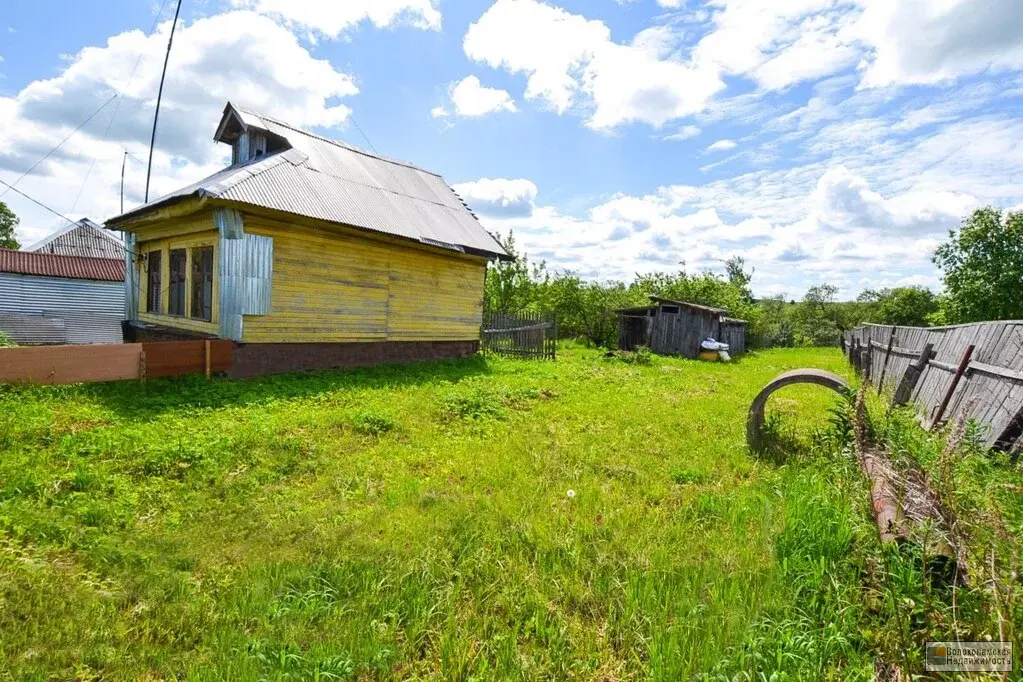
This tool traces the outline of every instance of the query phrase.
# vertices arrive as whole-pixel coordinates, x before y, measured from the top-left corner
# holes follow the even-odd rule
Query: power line
[[[71,209],[70,212],[74,212],[96,163],[95,157],[86,173]],[[101,142],[105,142],[108,136],[123,100],[123,96],[119,96],[102,138]],[[134,64],[130,72],[122,92],[126,91],[130,86],[136,72],[143,56],[143,51],[140,51]],[[164,0],[156,15],[152,26],[147,36],[152,36],[154,32],[168,0]],[[122,167],[122,186],[123,184],[123,165]],[[123,191],[122,193],[122,205],[123,203]]]
[[[44,161],[66,143],[70,138],[87,124],[109,104],[121,95],[115,94],[92,113],[78,126],[54,147],[27,170],[11,185],[7,185],[8,189],[0,193],[1,199],[7,192],[11,190]]]
[[[0,183],[6,186],[10,190],[15,192],[25,198],[60,218],[68,222],[73,224],[74,222],[62,214],[39,201],[19,190],[12,185],[0,179]]]

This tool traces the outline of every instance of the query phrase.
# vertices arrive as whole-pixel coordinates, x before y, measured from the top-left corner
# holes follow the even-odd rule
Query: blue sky
[[[741,255],[754,268],[756,293],[798,296],[814,283],[833,282],[850,298],[864,288],[909,284],[940,285],[928,255],[963,214],[985,203],[1009,209],[1023,205],[1023,4],[1015,0],[617,0],[345,0],[185,0],[171,61],[154,164],[154,196],[194,181],[227,164],[226,150],[211,143],[220,111],[228,100],[440,173],[466,198],[489,230],[514,233],[530,256],[590,278],[630,278],[635,272],[717,269],[726,257]],[[7,144],[0,151],[0,178],[69,217],[102,220],[118,214],[122,151],[144,159],[173,1],[108,0],[85,11],[69,0],[39,0],[0,6],[0,126]],[[11,191],[1,197],[23,218],[19,236],[27,244],[60,227],[62,221]],[[125,208],[142,202],[144,166],[128,160]],[[24,171],[111,97],[112,101],[56,153],[21,180]]]

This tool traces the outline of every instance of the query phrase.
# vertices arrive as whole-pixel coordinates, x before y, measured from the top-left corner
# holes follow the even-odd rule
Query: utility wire
[[[0,183],[6,186],[8,190],[13,191],[25,198],[60,218],[68,222],[73,224],[74,222],[62,214],[39,201],[17,189],[12,185],[0,179]]]
[[[112,114],[102,137],[102,142],[106,141],[124,98],[123,94],[119,94]],[[73,213],[80,199],[97,160],[94,158],[87,171],[77,194],[74,202],[69,212]],[[140,51],[134,64],[131,70],[122,92],[126,91],[130,86],[136,72],[143,56],[143,52]],[[152,25],[146,37],[153,35],[166,6],[167,0],[163,0]],[[122,193],[122,214],[123,212],[123,191]],[[122,167],[122,186],[123,184],[123,165]]]
[[[93,119],[103,109],[120,96],[117,93],[107,100],[61,141],[21,175],[12,185],[5,184],[9,188],[0,193],[0,199],[9,191],[14,190],[14,187],[18,184],[30,173],[54,153],[74,135]]]

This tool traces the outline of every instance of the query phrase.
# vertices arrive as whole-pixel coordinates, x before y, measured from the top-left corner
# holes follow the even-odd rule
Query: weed
[[[397,429],[397,424],[389,415],[382,413],[364,410],[360,410],[353,415],[352,420],[352,424],[355,431],[362,434],[376,436],[380,436],[391,432]]]

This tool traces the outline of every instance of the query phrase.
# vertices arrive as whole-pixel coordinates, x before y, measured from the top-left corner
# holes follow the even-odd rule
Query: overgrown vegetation
[[[517,256],[515,261],[495,264],[488,271],[484,303],[489,310],[511,312],[555,312],[563,338],[584,338],[593,346],[613,348],[617,345],[617,309],[646,305],[651,295],[722,308],[732,316],[747,320],[747,343],[754,348],[838,345],[842,332],[869,323],[915,326],[1023,318],[1023,219],[1023,213],[1004,214],[992,208],[979,209],[964,220],[959,230],[950,232],[949,240],[937,249],[934,260],[943,273],[945,290],[939,297],[925,287],[909,286],[865,290],[853,301],[838,301],[838,287],[827,283],[811,286],[799,301],[782,296],[755,299],[751,285],[756,271],[738,256],[722,262],[723,273],[678,271],[674,273],[637,274],[633,281],[585,281],[570,271],[551,271],[544,262],[530,264],[527,255],[518,253],[512,234],[502,241],[509,252]]]
[[[940,311],[935,321],[946,324],[954,324],[990,320],[1023,319],[1023,242],[1023,211],[1005,213],[990,207],[976,211],[964,220],[959,229],[950,231],[948,240],[937,249],[933,260],[943,274],[944,291],[939,300]]]

